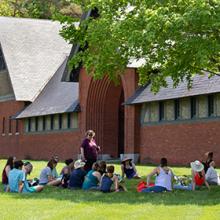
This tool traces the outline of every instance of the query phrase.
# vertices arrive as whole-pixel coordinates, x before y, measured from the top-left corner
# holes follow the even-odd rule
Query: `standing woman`
[[[4,184],[4,189],[6,190],[8,183],[8,179],[9,171],[13,169],[13,164],[16,158],[14,157],[9,157],[3,170],[2,175],[2,184]]]
[[[85,161],[85,166],[84,168],[86,172],[90,171],[92,168],[93,163],[97,161],[98,153],[100,149],[99,145],[98,147],[94,139],[95,133],[93,130],[89,130],[86,132],[86,136],[82,143],[81,148],[81,156],[83,161]]]

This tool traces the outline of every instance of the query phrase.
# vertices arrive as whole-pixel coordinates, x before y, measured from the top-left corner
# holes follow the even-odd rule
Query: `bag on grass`
[[[151,187],[155,185],[156,184],[150,183],[147,187],[147,183],[144,181],[142,181],[138,183],[137,188],[137,192],[140,192],[144,189],[148,187]]]

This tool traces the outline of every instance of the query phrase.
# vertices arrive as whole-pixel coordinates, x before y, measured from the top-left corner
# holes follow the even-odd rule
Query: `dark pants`
[[[147,188],[142,190],[141,192],[145,192],[150,193],[148,192],[153,192],[157,193],[166,191],[168,190],[164,187],[160,186],[151,186],[153,187],[149,187]]]
[[[88,173],[92,168],[93,163],[97,161],[96,159],[87,159],[84,167],[84,170]]]

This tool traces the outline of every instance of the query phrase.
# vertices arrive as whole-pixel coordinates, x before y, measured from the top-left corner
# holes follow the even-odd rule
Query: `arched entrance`
[[[121,83],[117,86],[111,81],[106,77],[101,80],[92,80],[90,84],[88,92],[86,117],[86,129],[93,129],[96,133],[96,139],[97,143],[101,146],[101,154],[108,154],[114,157],[118,157],[120,153],[124,153],[124,107],[122,104],[124,101],[124,91]]]

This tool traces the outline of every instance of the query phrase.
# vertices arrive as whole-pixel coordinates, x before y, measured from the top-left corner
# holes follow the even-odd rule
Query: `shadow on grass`
[[[93,203],[120,204],[136,205],[140,204],[165,205],[188,205],[211,206],[220,204],[220,186],[213,186],[209,192],[205,187],[200,190],[192,192],[193,191],[183,191],[177,190],[172,192],[158,193],[159,194],[151,193],[139,193],[135,191],[136,186],[139,181],[136,180],[126,181],[126,187],[128,188],[128,192],[112,193],[91,192],[91,191],[86,192],[82,190],[73,190],[63,189],[56,187],[45,187],[44,191],[40,193],[26,194],[3,193],[1,188],[0,196],[16,199],[23,200],[21,199],[28,200],[26,199],[35,200],[47,200],[49,199],[61,201],[69,201],[75,203]]]

